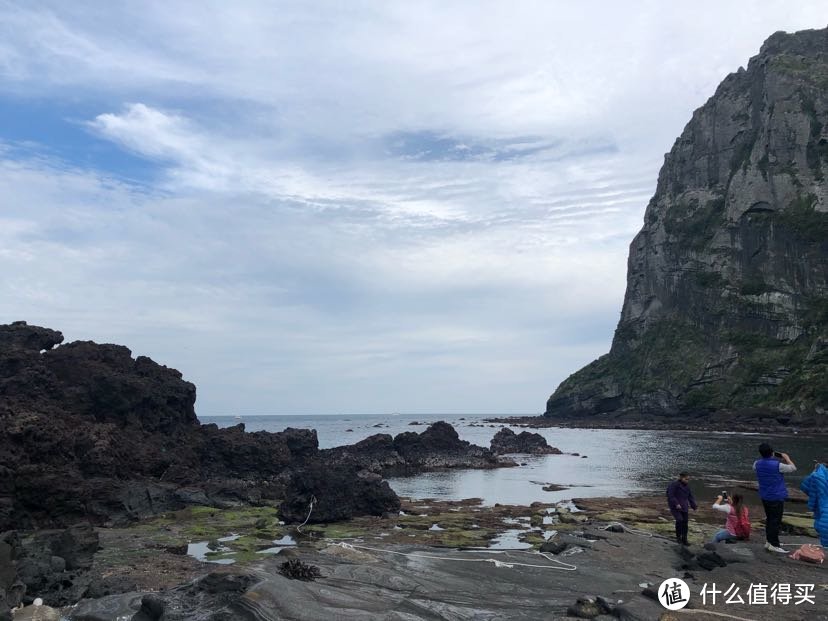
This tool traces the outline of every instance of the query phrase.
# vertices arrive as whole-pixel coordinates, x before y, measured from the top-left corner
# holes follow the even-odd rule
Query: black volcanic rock
[[[773,425],[823,425],[828,407],[828,106],[828,29],[772,34],[746,68],[727,76],[707,103],[697,110],[665,159],[653,197],[646,208],[643,228],[630,245],[626,296],[610,352],[566,379],[548,400],[546,415],[562,418],[596,417],[611,421],[650,419],[658,415],[720,421],[736,416]]]
[[[494,436],[491,442],[491,451],[496,454],[522,453],[535,454],[561,454],[560,450],[549,445],[544,437],[539,434],[526,431],[516,434],[510,428],[504,427]]]
[[[63,335],[57,331],[35,326],[30,326],[24,321],[18,321],[4,326],[0,330],[0,350],[6,351],[17,350],[33,353],[51,349],[63,341]]]
[[[97,532],[87,523],[81,523],[64,530],[41,530],[18,541],[14,569],[16,575],[15,580],[23,588],[20,592],[32,597],[48,597],[50,604],[60,606],[73,604],[86,595],[91,583],[91,578],[87,570],[91,568],[94,554],[100,547]]]
[[[360,515],[373,515],[380,516],[388,512],[397,512],[400,508],[400,500],[387,483],[378,475],[355,467],[331,469],[328,464],[317,463],[295,471],[284,493],[284,499],[280,506],[280,516],[286,523],[325,523],[345,520]]]
[[[11,609],[18,606],[25,591],[25,585],[17,579],[17,560],[21,553],[20,538],[15,531],[0,532],[0,619],[4,617],[11,619]]]
[[[504,465],[489,451],[460,440],[455,430],[447,423],[436,423],[420,434],[374,435],[354,445],[320,451],[315,430],[288,428],[281,432],[246,432],[243,424],[227,428],[200,424],[195,414],[195,386],[183,379],[181,373],[141,356],[133,359],[130,350],[123,346],[78,342],[57,346],[64,339],[60,333],[20,322],[0,327],[0,529],[64,528],[85,520],[97,525],[119,524],[194,505],[229,506],[269,503],[284,499],[287,515],[298,515],[307,504],[307,494],[316,494],[320,501],[315,522],[367,514],[382,514],[399,506],[399,500],[380,476],[454,467],[489,468]]]
[[[384,476],[406,475],[425,471],[455,468],[473,468],[482,469],[513,465],[510,461],[500,461],[490,450],[459,439],[457,432],[450,424],[441,421],[430,425],[424,432],[403,432],[392,438],[389,434],[377,434],[351,445],[320,451],[323,460],[337,467],[351,466]]]
[[[0,529],[67,526],[84,519],[99,524],[122,522],[196,504],[225,505],[258,502],[279,497],[290,476],[289,469],[319,456],[315,431],[290,429],[277,433],[245,433],[243,426],[221,430],[214,425],[200,425],[194,411],[195,386],[183,379],[180,373],[141,356],[133,359],[127,347],[79,342],[53,347],[64,339],[60,333],[20,322],[0,327]]]

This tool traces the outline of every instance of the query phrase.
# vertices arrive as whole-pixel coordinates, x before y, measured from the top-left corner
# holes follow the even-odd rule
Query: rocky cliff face
[[[820,424],[828,406],[828,122],[828,29],[772,34],[746,68],[727,76],[707,103],[697,110],[665,159],[654,196],[646,208],[644,226],[630,246],[627,291],[610,352],[566,379],[548,400],[546,416],[628,418],[681,414],[715,415],[750,411],[789,424]]]

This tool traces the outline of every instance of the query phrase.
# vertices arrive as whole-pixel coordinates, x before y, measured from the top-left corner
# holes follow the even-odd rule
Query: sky
[[[662,160],[694,110],[705,102],[725,76],[746,64],[772,32],[826,27],[828,7],[824,2],[491,2],[483,1],[265,2],[261,1],[0,2],[0,323],[22,320],[60,330],[71,340],[118,343],[179,371],[198,386],[197,414],[539,413],[560,380],[608,350],[623,300],[628,245],[640,227]]]

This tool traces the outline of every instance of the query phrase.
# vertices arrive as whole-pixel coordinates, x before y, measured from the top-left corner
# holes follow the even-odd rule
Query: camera
[[[723,500],[727,500],[728,498],[728,492],[726,491],[722,491],[721,494]]]
[[[780,452],[774,451],[773,454],[774,457],[782,459],[782,455]]]

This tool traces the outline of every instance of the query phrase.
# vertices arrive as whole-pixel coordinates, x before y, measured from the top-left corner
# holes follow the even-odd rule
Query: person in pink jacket
[[[748,510],[743,501],[743,495],[736,493],[730,498],[724,498],[722,494],[718,496],[712,508],[727,514],[725,528],[718,531],[713,538],[713,543],[718,543],[722,541],[732,541],[749,538],[750,532]]]

